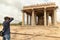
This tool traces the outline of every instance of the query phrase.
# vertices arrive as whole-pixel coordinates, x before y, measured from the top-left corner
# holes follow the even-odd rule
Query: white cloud
[[[43,3],[46,2],[44,3],[49,2],[55,2],[57,6],[58,4],[59,8],[57,11],[57,20],[60,21],[60,0],[0,0],[0,20],[2,22],[1,20],[3,20],[3,17],[6,16],[11,16],[15,18],[14,22],[17,21],[15,22],[19,21],[18,22],[21,21],[22,17],[22,14],[20,10],[24,7],[22,6],[31,5]],[[19,19],[20,19],[21,20],[19,20]]]
[[[15,20],[14,20],[14,22],[19,22],[19,21],[22,21],[18,19],[22,19],[22,18],[20,18],[22,16],[21,11],[19,10],[19,7],[21,9],[21,6],[19,5],[19,3],[16,2],[16,1],[13,1],[11,0],[9,1],[9,0],[5,0],[6,1],[2,0],[2,3],[0,3],[0,14],[1,16],[0,16],[1,19],[0,20],[1,22],[3,22],[3,19],[6,16],[14,17]],[[17,4],[16,3],[17,3]],[[18,4],[18,5],[17,4]]]

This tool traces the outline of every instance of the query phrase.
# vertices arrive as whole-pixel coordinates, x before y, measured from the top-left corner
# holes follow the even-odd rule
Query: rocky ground
[[[18,26],[11,26],[11,40],[60,40],[60,28],[57,24],[57,26],[46,26],[48,27],[40,26],[33,26],[35,27],[29,26],[24,26],[26,27]],[[1,25],[0,30],[2,30],[2,26]],[[2,37],[0,37],[0,40],[2,40]]]

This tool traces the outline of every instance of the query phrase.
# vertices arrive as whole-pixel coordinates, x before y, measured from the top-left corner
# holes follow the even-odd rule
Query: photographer
[[[3,28],[3,40],[10,40],[10,22],[14,19],[9,17],[4,17]]]

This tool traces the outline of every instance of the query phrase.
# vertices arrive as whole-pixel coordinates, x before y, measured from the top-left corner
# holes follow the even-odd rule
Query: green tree
[[[17,23],[20,25],[22,25],[22,22]]]

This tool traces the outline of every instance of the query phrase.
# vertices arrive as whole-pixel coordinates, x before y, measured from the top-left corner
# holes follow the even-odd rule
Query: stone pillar
[[[51,22],[53,26],[54,24],[54,13],[52,13],[51,16]]]
[[[51,16],[52,25],[56,25],[56,18],[57,20],[56,15],[56,9],[54,9]]]
[[[36,24],[36,14],[34,15],[35,17],[35,26]]]
[[[30,16],[30,26],[31,24],[31,14]]]
[[[49,13],[47,13],[47,26],[49,26]]]
[[[35,24],[35,17],[34,10],[32,10],[32,23],[31,21],[33,27]]]
[[[46,26],[46,8],[44,8],[44,26]]]
[[[48,27],[49,25],[49,12],[48,14]]]
[[[54,20],[53,24],[56,25],[56,18],[57,20],[56,15],[56,9],[54,9],[54,17],[53,22]]]
[[[28,24],[28,19],[29,15],[27,13],[27,26]]]
[[[46,23],[48,26],[48,12],[46,15]]]
[[[23,27],[25,23],[24,18],[25,14],[24,16],[24,12],[23,11],[22,18],[22,25]]]

